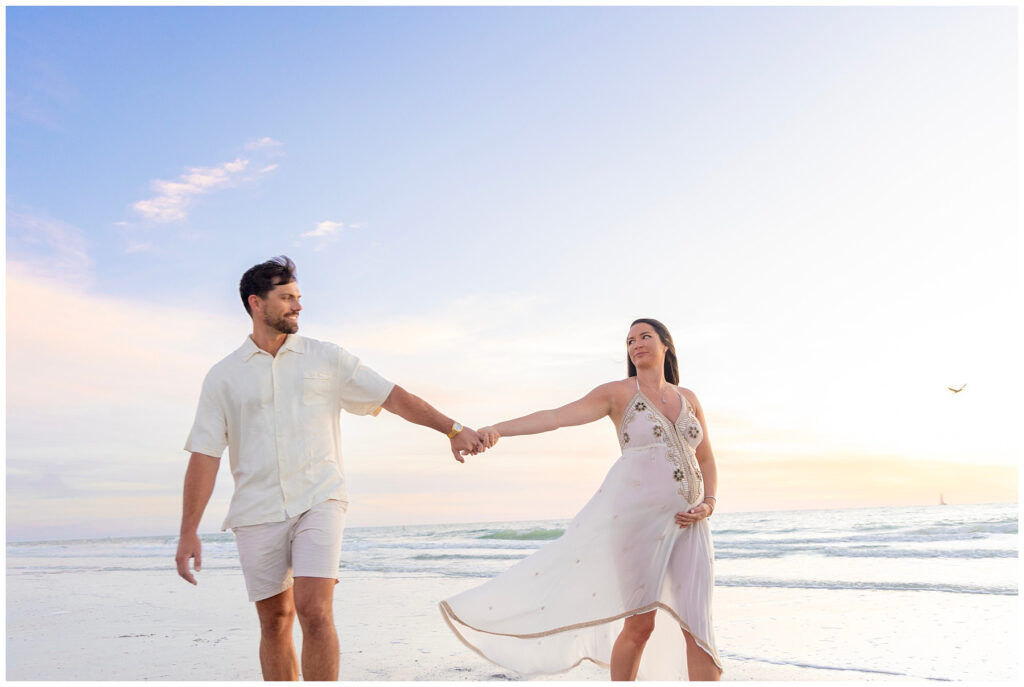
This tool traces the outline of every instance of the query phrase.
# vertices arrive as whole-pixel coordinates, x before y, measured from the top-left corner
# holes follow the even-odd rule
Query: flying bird
[[[955,394],[960,392],[965,389],[967,385],[965,384],[959,388],[955,389],[951,387],[947,387],[947,390],[948,389]]]

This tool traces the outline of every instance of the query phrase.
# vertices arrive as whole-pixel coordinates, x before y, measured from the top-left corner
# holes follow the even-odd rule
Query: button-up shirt
[[[348,501],[340,447],[340,409],[357,415],[378,414],[394,385],[360,362],[358,358],[336,345],[290,334],[275,357],[259,348],[248,336],[241,347],[212,367],[203,384],[194,424],[184,449],[219,458],[227,446],[235,488],[223,529],[240,526],[283,521],[329,499]]]

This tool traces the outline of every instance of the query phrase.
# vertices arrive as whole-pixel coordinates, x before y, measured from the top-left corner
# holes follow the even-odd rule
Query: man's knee
[[[308,602],[297,606],[297,613],[301,624],[306,632],[311,631],[317,632],[329,628],[333,628],[333,612],[330,604],[326,604],[315,602]]]
[[[332,613],[319,610],[313,611],[309,610],[304,614],[299,614],[299,619],[302,629],[304,637],[313,639],[320,638],[331,638],[336,632]]]
[[[317,580],[311,584],[302,584],[297,581],[297,585],[302,587],[297,590],[295,600],[297,615],[305,633],[312,633],[317,634],[325,632],[329,633],[334,631],[333,606],[333,590],[334,580],[321,580],[317,578],[310,578]]]
[[[277,597],[257,602],[257,610],[260,622],[261,631],[264,636],[278,636],[290,633],[295,616],[295,607],[287,591]]]

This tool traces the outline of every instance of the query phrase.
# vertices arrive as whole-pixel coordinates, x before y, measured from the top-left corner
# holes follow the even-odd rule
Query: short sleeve
[[[339,377],[342,381],[340,388],[340,405],[345,411],[357,415],[378,415],[383,404],[393,389],[394,384],[360,362],[359,358],[339,347]]]
[[[213,369],[204,380],[197,410],[193,426],[184,446],[184,450],[219,458],[228,444],[226,416],[219,397],[218,388]]]

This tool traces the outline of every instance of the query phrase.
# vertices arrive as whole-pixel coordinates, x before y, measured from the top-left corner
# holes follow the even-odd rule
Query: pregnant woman
[[[711,609],[714,551],[707,519],[715,508],[717,475],[702,408],[691,390],[680,388],[675,348],[667,328],[655,319],[638,319],[627,334],[628,378],[599,386],[582,398],[558,409],[541,411],[479,430],[491,447],[501,437],[539,433],[609,417],[615,423],[622,452],[597,492],[569,524],[564,535],[486,583],[441,602],[441,610],[450,627],[465,644],[498,665],[529,675],[563,672],[587,659],[610,669],[612,679],[718,680],[722,672],[714,641]]]

